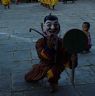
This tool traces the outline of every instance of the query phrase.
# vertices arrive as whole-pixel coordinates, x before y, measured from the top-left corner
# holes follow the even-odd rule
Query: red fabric
[[[48,67],[42,64],[36,64],[31,71],[30,71],[25,75],[25,79],[28,83],[29,82],[37,81],[43,78],[46,74]]]
[[[40,60],[40,64],[36,64],[32,69],[32,70],[25,75],[25,80],[29,82],[33,81],[37,81],[43,78],[47,75],[47,71],[51,69],[53,73],[54,76],[48,80],[50,82],[48,83],[53,83],[53,82],[57,83],[60,77],[60,73],[64,70],[64,64],[68,62],[69,60],[70,62],[70,58],[71,54],[70,56],[67,51],[62,47],[62,41],[63,40],[59,39],[58,44],[58,51],[57,49],[56,54],[51,54],[54,55],[54,59],[52,56],[52,59],[50,55],[48,58],[49,59],[44,58],[41,54],[41,52],[44,48],[44,47],[46,44],[45,40],[42,38],[40,39],[36,42],[36,49]]]

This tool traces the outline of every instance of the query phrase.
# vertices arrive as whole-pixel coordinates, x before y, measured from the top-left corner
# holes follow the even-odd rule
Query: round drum
[[[64,36],[63,39],[63,44],[64,48],[65,48],[70,52],[75,52],[79,53],[85,49],[87,45],[88,39],[86,35],[82,30],[76,29],[72,29],[68,31],[67,31]]]

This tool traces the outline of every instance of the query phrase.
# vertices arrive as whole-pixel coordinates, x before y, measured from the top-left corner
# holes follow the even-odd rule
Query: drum
[[[69,52],[75,52],[79,53],[84,50],[85,50],[88,40],[87,36],[86,35],[82,30],[76,29],[70,29],[70,30],[66,32],[63,38],[63,43],[64,49],[65,47],[68,51]]]

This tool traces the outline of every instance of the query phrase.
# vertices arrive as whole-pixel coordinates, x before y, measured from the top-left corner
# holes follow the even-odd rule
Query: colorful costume
[[[38,55],[40,59],[40,64],[36,64],[34,65],[32,70],[25,75],[25,80],[28,82],[34,82],[44,78],[45,77],[47,77],[50,84],[57,84],[60,77],[61,72],[66,68],[64,67],[67,67],[72,68],[71,55],[70,53],[69,53],[63,48],[62,43],[62,39],[59,38],[58,41],[57,50],[53,49],[49,49],[47,46],[46,42],[44,38],[39,39],[36,43],[36,47]],[[76,56],[75,65],[76,63],[75,68],[77,65],[77,56],[75,53]]]
[[[10,4],[12,2],[9,0],[1,0],[3,5],[6,6]]]
[[[56,89],[56,85],[58,85],[58,81],[60,77],[61,72],[66,68],[64,67],[67,67],[72,68],[72,64],[74,64],[74,67],[73,68],[77,66],[77,54],[73,53],[73,54],[67,52],[63,45],[63,40],[62,39],[58,37],[58,33],[60,32],[60,24],[59,24],[57,16],[49,14],[50,15],[45,16],[43,26],[42,25],[43,35],[41,32],[40,35],[42,34],[43,38],[39,39],[36,43],[36,48],[38,55],[38,56],[40,60],[40,64],[37,64],[33,65],[33,69],[25,75],[25,80],[28,82],[33,82],[38,81],[44,78],[45,77],[49,78],[48,79],[48,81],[51,87],[53,93],[57,88]],[[38,30],[37,33],[39,33]]]
[[[39,2],[43,5],[47,7],[52,8],[56,5],[57,5],[58,1],[59,0],[39,0]]]

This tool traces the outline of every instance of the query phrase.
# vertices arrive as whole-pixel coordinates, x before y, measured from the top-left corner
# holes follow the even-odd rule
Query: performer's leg
[[[50,69],[49,69],[47,73],[48,81],[51,87],[51,92],[56,92],[58,89],[58,81],[60,77],[60,75],[63,70],[61,68],[60,70],[56,67],[55,66],[53,67]]]
[[[25,81],[28,82],[32,82],[36,80],[32,80],[35,79],[36,73],[38,73],[34,71],[36,71],[36,67],[39,65],[36,64],[34,65],[33,65],[31,70],[25,74]]]
[[[8,4],[8,9],[10,9],[10,4]]]
[[[55,5],[53,5],[52,7],[53,11],[55,9]]]
[[[44,78],[46,75],[48,68],[49,67],[42,65],[44,64],[35,64],[32,68],[25,76],[25,77],[26,82],[36,82]]]

